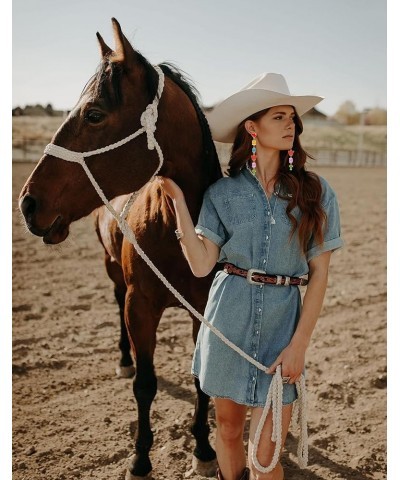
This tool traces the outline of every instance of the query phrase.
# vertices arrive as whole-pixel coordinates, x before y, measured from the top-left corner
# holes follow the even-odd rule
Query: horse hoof
[[[125,478],[125,480],[152,480],[153,477],[152,477],[151,473],[150,473],[145,476],[140,476],[134,475],[128,470],[127,470]]]
[[[129,366],[117,366],[116,369],[116,374],[118,378],[131,378],[133,377],[135,373],[135,369],[133,365]],[[143,478],[145,477],[141,477],[139,478]]]
[[[193,456],[192,459],[192,468],[194,472],[198,475],[209,478],[210,477],[214,477],[216,474],[217,465],[217,461],[218,460],[214,459],[210,461],[202,461],[197,458],[198,457]]]

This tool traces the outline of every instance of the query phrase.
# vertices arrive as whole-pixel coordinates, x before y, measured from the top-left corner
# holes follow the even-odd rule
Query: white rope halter
[[[155,66],[159,79],[157,94],[152,103],[147,106],[140,119],[142,127],[134,133],[115,143],[98,149],[86,152],[75,152],[54,144],[48,144],[45,148],[44,153],[64,160],[81,164],[94,187],[106,207],[117,222],[122,233],[135,248],[138,253],[156,275],[176,297],[196,318],[202,322],[227,345],[260,370],[267,374],[269,369],[248,355],[228,339],[189,304],[181,294],[177,291],[157,268],[138,244],[133,231],[126,221],[126,216],[138,192],[132,193],[119,215],[104,194],[85,162],[85,158],[112,150],[127,143],[141,134],[146,132],[148,149],[157,151],[159,159],[159,165],[150,180],[151,182],[162,167],[164,159],[162,151],[154,135],[158,116],[158,104],[163,92],[164,84],[164,74],[159,67]],[[255,436],[252,456],[252,460],[257,470],[263,473],[271,472],[276,466],[279,460],[282,444],[282,421],[283,383],[280,364],[273,378],[268,392],[265,406]],[[300,435],[298,447],[298,460],[300,468],[306,468],[308,459],[305,379],[302,374],[300,381],[296,382],[296,387],[298,394],[298,414],[300,426]],[[276,443],[273,457],[269,466],[264,467],[257,461],[257,452],[261,434],[270,408],[272,408],[273,422],[273,428],[271,440]]]

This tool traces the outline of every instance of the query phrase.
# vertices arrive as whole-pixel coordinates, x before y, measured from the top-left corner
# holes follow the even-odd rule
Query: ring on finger
[[[285,384],[290,382],[291,378],[292,377],[284,376],[282,378],[282,382]]]

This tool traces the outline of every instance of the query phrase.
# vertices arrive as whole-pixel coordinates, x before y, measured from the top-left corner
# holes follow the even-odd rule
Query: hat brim
[[[251,115],[259,111],[272,107],[282,105],[289,105],[294,107],[298,115],[301,116],[323,100],[325,97],[313,96],[297,96],[287,95],[262,89],[252,89],[238,92],[234,94],[215,106],[212,111],[205,114],[207,118],[211,131],[214,140],[225,143],[231,143],[234,141],[239,123]]]

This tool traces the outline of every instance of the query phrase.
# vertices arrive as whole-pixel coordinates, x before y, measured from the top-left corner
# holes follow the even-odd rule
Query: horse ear
[[[102,37],[99,33],[100,32],[96,32],[96,35],[99,43],[101,55],[102,55],[102,58],[106,58],[104,57],[109,56],[112,54],[112,50],[104,41]]]
[[[112,62],[124,63],[126,64],[133,60],[135,56],[135,52],[131,45],[122,32],[119,22],[114,18],[112,18],[113,30],[115,46],[115,50],[111,58]]]

